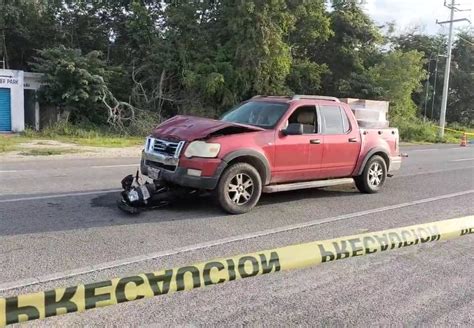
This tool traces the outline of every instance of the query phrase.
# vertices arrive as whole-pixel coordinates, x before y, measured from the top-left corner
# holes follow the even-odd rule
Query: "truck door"
[[[281,128],[285,128],[290,123],[298,123],[303,125],[303,135],[291,135],[285,136],[280,129],[276,132],[275,145],[275,157],[272,183],[310,180],[314,179],[318,176],[321,166],[322,156],[323,136],[318,133],[319,129],[316,109],[316,105],[303,105],[294,109]]]
[[[321,168],[322,174],[324,178],[337,177],[343,177],[350,176],[355,167],[360,150],[361,144],[361,139],[359,131],[357,127],[352,127],[345,111],[338,105],[319,105],[318,108],[320,116],[322,132],[324,136],[323,155]]]

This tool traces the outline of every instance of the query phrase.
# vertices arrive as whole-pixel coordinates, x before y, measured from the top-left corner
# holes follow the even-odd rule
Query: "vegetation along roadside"
[[[157,123],[176,114],[185,114],[217,117],[237,103],[258,94],[316,94],[390,101],[390,119],[393,126],[399,127],[402,140],[421,142],[459,142],[460,134],[448,131],[444,140],[438,140],[436,123],[439,118],[447,40],[444,35],[427,35],[418,27],[399,33],[394,22],[376,26],[358,1],[344,0],[322,1],[289,0],[202,1],[176,1],[168,3],[153,1],[61,1],[15,1],[2,4],[3,17],[0,21],[1,54],[6,60],[6,68],[44,73],[44,84],[39,93],[40,102],[60,108],[61,122],[37,134],[29,131],[17,138],[0,139],[0,151],[11,149],[22,139],[43,137],[96,146],[119,147],[141,143],[142,138]],[[474,119],[474,29],[457,30],[454,45],[447,120],[455,130],[472,130]]]

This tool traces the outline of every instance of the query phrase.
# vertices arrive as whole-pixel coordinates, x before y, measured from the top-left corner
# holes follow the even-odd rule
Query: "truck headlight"
[[[184,155],[189,158],[194,157],[215,158],[218,154],[220,150],[220,144],[216,143],[207,143],[203,141],[192,141],[188,146],[185,151]]]
[[[153,138],[150,136],[146,138],[144,147],[145,151],[146,152],[150,152],[152,150],[153,144]]]

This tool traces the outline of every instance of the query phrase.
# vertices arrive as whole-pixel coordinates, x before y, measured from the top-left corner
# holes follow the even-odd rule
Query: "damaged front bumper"
[[[140,168],[142,174],[149,177],[150,179],[159,181],[166,184],[175,185],[188,188],[206,190],[213,190],[217,185],[220,176],[226,166],[225,162],[219,159],[203,159],[199,158],[187,159],[183,159],[180,163],[179,159],[161,154],[151,154],[143,151]]]

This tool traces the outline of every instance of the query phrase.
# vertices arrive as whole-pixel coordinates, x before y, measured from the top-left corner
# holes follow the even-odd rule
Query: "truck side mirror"
[[[304,133],[303,124],[297,123],[291,123],[286,127],[288,128],[281,130],[282,134],[286,136],[291,135],[303,135]]]

